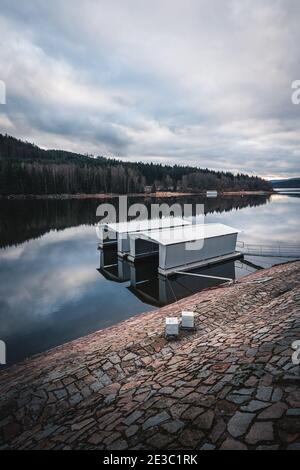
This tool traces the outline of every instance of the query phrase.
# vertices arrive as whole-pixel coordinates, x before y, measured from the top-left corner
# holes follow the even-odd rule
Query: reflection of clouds
[[[96,237],[96,234],[95,227],[94,227],[90,225],[86,225],[86,226],[81,225],[76,227],[67,228],[63,230],[52,230],[46,234],[46,236],[41,239],[41,244],[57,243],[57,242],[75,239],[78,238],[82,238],[83,234],[83,226],[89,235],[90,234],[94,233]]]
[[[68,228],[61,230],[52,230],[48,232],[38,239],[32,240],[27,241],[20,245],[16,246],[11,246],[4,249],[0,249],[0,263],[2,260],[17,259],[21,259],[23,256],[28,257],[33,253],[33,256],[36,256],[38,245],[41,249],[45,246],[49,247],[54,244],[56,245],[62,242],[69,242],[76,241],[80,242],[82,237],[82,225],[76,227]],[[96,238],[96,230],[94,226],[86,225],[85,228],[87,234],[92,236],[94,233]]]
[[[62,267],[51,267],[46,276],[43,268],[37,271],[22,281],[22,288],[15,292],[15,287],[13,287],[11,294],[5,290],[9,307],[13,310],[27,303],[31,304],[31,314],[39,316],[49,315],[53,311],[59,309],[66,301],[75,301],[82,296],[89,284],[95,280],[95,274],[89,267],[80,267],[80,272],[74,272],[74,268]]]
[[[96,269],[99,265],[99,255],[96,249],[97,240],[94,226],[83,226],[50,232],[38,239],[33,239],[19,246],[0,250],[0,336],[6,340],[12,357],[11,361],[18,361],[25,357],[81,336],[152,308],[130,294],[128,290],[108,281],[99,274]]]
[[[23,246],[27,243],[24,243],[23,245],[15,247],[14,246],[7,249],[4,249],[0,250],[0,261],[3,260],[10,260],[19,259],[23,253],[25,248],[25,246]]]
[[[96,281],[97,275],[95,268],[95,233],[93,227],[78,227],[57,232],[50,232],[40,239],[27,242],[18,247],[11,247],[0,252],[0,298],[5,299],[5,303],[0,303],[0,322],[2,332],[22,330],[29,318],[31,322],[33,317],[42,317],[60,309],[66,302],[75,302],[85,294],[91,284]]]
[[[74,272],[74,270],[70,268],[66,268],[58,273],[52,273],[52,278],[51,276],[50,281],[57,282],[62,285],[61,290],[63,291],[64,288],[69,288],[78,289],[84,283],[93,281],[95,277],[93,272],[91,272],[89,268],[85,267],[86,268],[81,268],[80,272]]]
[[[221,214],[208,214],[206,217],[206,222],[222,222],[233,226],[244,231],[239,235],[239,239],[251,243],[274,244],[278,242],[283,243],[295,244],[300,243],[299,216],[300,204],[300,198],[294,198],[287,196],[274,196],[270,202],[264,205],[255,207],[248,207]]]

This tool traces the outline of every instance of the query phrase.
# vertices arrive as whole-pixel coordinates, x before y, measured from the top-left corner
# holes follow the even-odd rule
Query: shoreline
[[[0,376],[0,446],[4,449],[96,449],[109,450],[142,449],[261,449],[296,449],[300,439],[300,416],[299,367],[292,364],[292,342],[300,338],[300,262],[290,262],[253,273],[234,282],[200,292],[163,308],[132,317],[120,323],[65,344],[1,371]],[[164,318],[170,315],[179,316],[182,309],[194,310],[197,330],[193,332],[182,332],[177,341],[167,341],[164,336]]]
[[[125,194],[105,193],[90,193],[84,194],[78,193],[80,194],[60,194],[38,195],[31,194],[29,195],[22,194],[0,195],[0,199],[7,200],[30,200],[53,199],[59,200],[74,199],[106,199],[117,198]],[[125,195],[129,197],[154,198],[167,198],[176,197],[199,196],[206,196],[206,191],[200,192],[175,192],[162,191],[154,193],[130,193]],[[231,196],[267,196],[277,194],[279,193],[275,191],[220,191],[216,197]]]

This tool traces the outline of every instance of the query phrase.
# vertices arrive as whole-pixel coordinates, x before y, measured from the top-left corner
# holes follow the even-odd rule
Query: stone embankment
[[[0,377],[0,448],[5,449],[234,449],[300,449],[300,383],[299,366],[295,362],[297,355],[291,345],[300,338],[300,262],[293,262],[255,273],[232,284],[202,292],[154,312],[139,315],[117,325],[64,345],[1,372]],[[182,309],[193,309],[196,313],[196,332],[183,332],[178,340],[168,342],[164,337],[164,318],[168,315],[179,315]]]

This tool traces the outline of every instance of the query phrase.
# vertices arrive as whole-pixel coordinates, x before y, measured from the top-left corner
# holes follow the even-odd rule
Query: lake
[[[0,339],[5,341],[7,346],[7,363],[12,364],[32,355],[118,322],[129,317],[169,303],[215,284],[212,280],[190,277],[184,275],[164,281],[158,278],[155,264],[149,261],[135,267],[119,261],[113,248],[103,252],[97,251],[96,220],[96,207],[103,201],[92,199],[5,200],[1,199],[0,204],[1,216],[0,233]],[[248,243],[267,244],[300,244],[299,216],[300,198],[296,195],[277,194],[273,196],[221,197],[214,198],[194,197],[169,198],[158,202],[205,204],[205,222],[222,222],[242,230],[239,239]],[[237,261],[200,271],[206,274],[237,278],[255,270],[254,266]],[[268,266],[281,260],[263,258],[259,260],[260,266]],[[131,198],[130,202],[143,202],[143,198]],[[148,198],[144,201],[148,207],[153,200]],[[117,205],[117,199],[111,199],[112,204]]]

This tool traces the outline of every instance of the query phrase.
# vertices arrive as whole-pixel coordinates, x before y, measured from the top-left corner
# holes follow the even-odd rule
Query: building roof
[[[215,223],[211,224],[199,224],[177,227],[168,228],[160,230],[144,231],[136,235],[132,234],[138,238],[143,238],[164,245],[169,245],[207,239],[207,238],[220,237],[227,235],[240,233],[240,230],[234,228],[220,223]]]
[[[125,222],[103,224],[103,226],[118,233],[138,232],[143,231],[154,230],[158,232],[162,229],[170,227],[177,227],[185,225],[186,226],[191,224],[191,222],[187,220],[180,217],[166,217],[159,219],[146,219],[138,221],[134,220]]]

